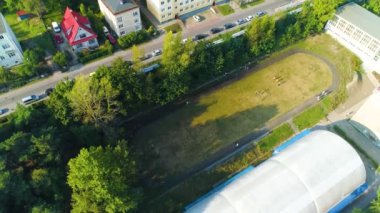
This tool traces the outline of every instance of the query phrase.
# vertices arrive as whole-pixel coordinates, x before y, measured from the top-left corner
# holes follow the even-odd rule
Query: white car
[[[155,50],[152,52],[153,57],[154,56],[158,56],[162,54],[162,51],[159,49]]]
[[[201,21],[201,17],[197,15],[194,15],[193,18],[196,22],[200,22]]]
[[[248,22],[252,20],[254,17],[251,15],[250,15],[246,17],[246,21]]]
[[[103,31],[106,36],[109,32],[108,28],[105,26],[103,26]]]
[[[39,97],[35,95],[31,95],[31,96],[24,97],[22,100],[23,103],[25,104],[29,104],[39,100]]]
[[[57,22],[52,22],[52,26],[55,33],[59,33],[61,30],[61,29]]]

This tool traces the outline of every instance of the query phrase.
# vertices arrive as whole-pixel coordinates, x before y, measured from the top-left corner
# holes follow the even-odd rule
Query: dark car
[[[107,38],[113,46],[114,45],[116,44],[116,40],[109,32],[106,37],[107,37]]]
[[[257,16],[260,17],[265,15],[266,14],[268,13],[265,11],[259,11],[258,13],[257,11]]]
[[[239,25],[243,24],[247,22],[245,19],[238,19],[236,23]]]
[[[209,34],[199,34],[193,37],[193,41],[196,41],[201,40],[209,36],[207,35]]]
[[[232,28],[236,26],[237,25],[232,23],[228,23],[224,25],[224,27],[226,30]]]
[[[215,34],[220,32],[224,30],[223,28],[213,28],[210,30],[212,34]]]
[[[143,56],[139,59],[143,60],[143,61],[148,59],[152,57],[152,55],[151,54],[147,54]]]
[[[63,39],[60,35],[56,34],[55,36],[54,34],[54,39],[57,44],[62,44],[63,43]]]
[[[48,96],[55,90],[53,88],[49,88],[45,90],[45,95]]]

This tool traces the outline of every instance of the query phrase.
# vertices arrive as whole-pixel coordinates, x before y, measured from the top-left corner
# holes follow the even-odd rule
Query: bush
[[[92,52],[83,52],[79,54],[78,53],[79,59],[79,61],[82,63],[87,63],[98,58],[103,57],[109,55],[110,55],[109,50],[105,48],[100,48]],[[111,53],[112,55],[112,52]]]
[[[58,51],[53,57],[52,59],[54,63],[58,64],[61,67],[63,67],[67,65],[68,63],[68,59],[66,54],[64,53],[66,52],[62,52]]]
[[[230,5],[226,4],[225,5],[221,5],[217,7],[221,14],[224,16],[231,14],[235,12],[234,9],[232,9]]]
[[[119,38],[118,41],[119,45],[123,48],[125,49],[133,46],[134,45],[139,44],[148,40],[152,38],[152,37],[155,33],[155,31],[153,27],[151,27],[147,30],[144,29],[136,32],[133,32],[125,36]]]
[[[182,30],[181,26],[177,23],[170,25],[164,28],[165,31],[167,32],[171,31],[172,33],[176,33],[182,31]]]

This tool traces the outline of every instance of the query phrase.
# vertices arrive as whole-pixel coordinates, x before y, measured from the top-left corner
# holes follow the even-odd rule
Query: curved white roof
[[[221,190],[196,204],[186,211],[188,213],[211,212],[220,213],[266,212],[270,213],[275,212],[287,212],[291,213],[302,212],[326,212],[333,207],[362,184],[365,182],[366,176],[365,168],[361,159],[354,149],[344,140],[335,134],[324,130],[318,130],[310,133],[277,155],[269,159],[251,171],[245,174]]]

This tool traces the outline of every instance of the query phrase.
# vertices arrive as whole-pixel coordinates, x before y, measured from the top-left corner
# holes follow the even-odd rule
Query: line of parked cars
[[[221,32],[225,30],[227,30],[246,23],[251,21],[252,20],[256,17],[261,17],[268,13],[265,11],[260,11],[255,14],[257,15],[250,15],[245,18],[239,19],[234,23],[227,23],[222,27],[215,27],[211,29],[210,30],[211,34],[216,34]],[[197,34],[199,35],[195,35],[192,39],[194,41],[198,41],[203,39],[209,36],[209,34]],[[185,43],[187,40],[188,39],[184,39],[181,43]],[[196,15],[192,17],[196,20],[197,20]],[[199,15],[198,17],[200,18]],[[199,22],[198,20],[197,22]]]

